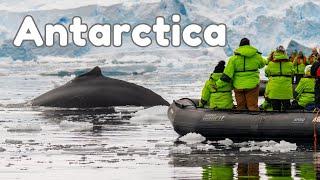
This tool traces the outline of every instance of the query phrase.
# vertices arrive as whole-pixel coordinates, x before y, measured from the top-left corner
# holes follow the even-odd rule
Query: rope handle
[[[319,117],[320,110],[315,109],[314,112],[316,112],[316,114],[312,122],[313,122],[314,139],[314,143],[313,148],[314,146],[314,152],[318,151],[317,150],[317,123],[318,123],[320,122]]]

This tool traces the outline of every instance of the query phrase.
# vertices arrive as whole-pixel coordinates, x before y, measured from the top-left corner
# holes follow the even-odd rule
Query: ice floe
[[[191,154],[192,150],[191,147],[190,147],[186,145],[178,145],[180,146],[173,147],[170,152],[172,154]]]
[[[227,138],[225,140],[221,140],[217,141],[218,144],[226,146],[230,146],[233,145],[233,141],[231,139]]]
[[[217,150],[215,146],[208,144],[198,144],[196,147],[197,150],[204,151]]]
[[[200,143],[206,140],[206,138],[199,134],[195,133],[189,133],[179,138],[179,140],[187,143],[188,144],[193,144]]]
[[[140,110],[143,110],[144,108],[145,107],[137,106],[116,106],[118,107],[114,107],[115,112],[126,112],[131,113],[136,112]]]
[[[242,152],[254,151],[271,152],[287,152],[294,151],[298,148],[297,147],[296,143],[293,143],[287,142],[283,140],[278,143],[274,141],[270,140],[272,141],[265,141],[259,142],[251,141],[246,144],[242,143],[236,144],[240,147],[239,151]]]
[[[167,114],[168,106],[156,106],[149,108],[138,111],[139,112],[134,113],[133,117],[129,120],[134,121],[158,121],[167,120]]]

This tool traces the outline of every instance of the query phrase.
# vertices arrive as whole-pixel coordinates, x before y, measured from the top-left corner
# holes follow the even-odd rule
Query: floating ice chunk
[[[170,153],[175,154],[191,154],[192,150],[191,147],[186,146],[186,145],[183,144],[172,148],[170,152]]]
[[[265,141],[259,142],[251,141],[244,143],[237,143],[238,147],[240,147],[239,151],[242,152],[254,151],[273,152],[286,152],[293,151],[297,149],[297,145],[294,143],[290,143],[285,141],[281,141],[278,143],[274,141],[270,140],[272,141]]]
[[[174,143],[172,142],[159,142],[155,144],[155,147],[159,148],[162,147],[169,147],[174,145]]]
[[[38,132],[42,130],[42,129],[39,124],[17,124],[17,125],[9,127],[7,130],[9,132]]]
[[[215,146],[208,144],[200,144],[196,146],[197,150],[203,151],[216,150]]]
[[[132,118],[129,120],[134,121],[160,121],[167,120],[167,114],[168,106],[155,106],[150,108],[141,110],[135,113],[134,114]]]
[[[5,141],[6,144],[21,144],[24,142],[21,140],[7,139]]]
[[[225,146],[230,146],[234,143],[233,142],[231,139],[227,138],[225,140],[221,140],[217,141],[217,143]]]
[[[65,121],[61,121],[59,125],[62,129],[66,130],[75,131],[73,132],[85,131],[92,130],[93,128],[93,124],[88,122],[75,122],[69,121],[63,120]]]
[[[206,138],[199,134],[195,133],[189,133],[179,138],[179,140],[187,143],[188,144],[194,144],[202,142],[206,140]]]
[[[238,150],[241,152],[257,151],[259,151],[261,147],[259,146],[252,146],[248,147],[242,147]]]
[[[168,106],[155,106],[150,108],[144,109],[139,111],[134,114],[135,116],[140,115],[148,114],[151,115],[167,115]]]
[[[115,112],[126,112],[131,113],[136,112],[140,110],[143,110],[144,108],[145,107],[137,106],[116,106],[118,107],[114,107]]]
[[[281,140],[283,141],[279,141],[281,142],[274,145],[268,146],[263,146],[261,147],[261,151],[268,152],[287,152],[294,151],[298,148],[297,147],[296,143],[291,143]]]

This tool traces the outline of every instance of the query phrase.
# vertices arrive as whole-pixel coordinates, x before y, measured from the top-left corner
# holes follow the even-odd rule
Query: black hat
[[[250,45],[250,40],[246,38],[242,38],[244,39],[241,39],[239,47],[240,46]]]
[[[223,72],[225,68],[225,61],[220,61],[216,67],[215,66],[214,73],[223,73]]]

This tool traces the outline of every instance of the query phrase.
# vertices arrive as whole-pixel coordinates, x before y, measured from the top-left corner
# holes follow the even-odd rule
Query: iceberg
[[[23,47],[17,48],[11,45],[14,37],[24,16],[29,15],[33,16],[39,27],[43,27],[48,23],[59,23],[65,25],[69,24],[72,17],[80,15],[89,26],[99,23],[102,24],[128,23],[134,26],[140,23],[153,24],[156,16],[163,16],[170,25],[173,23],[171,19],[172,14],[177,14],[181,15],[181,26],[184,27],[191,23],[196,23],[202,26],[213,24],[223,23],[227,25],[227,44],[224,49],[226,55],[232,55],[233,50],[238,47],[239,41],[242,37],[248,37],[255,46],[265,55],[267,55],[280,44],[284,45],[291,40],[293,41],[287,49],[301,48],[293,43],[296,42],[306,47],[312,47],[317,46],[320,41],[320,18],[317,17],[320,12],[320,2],[316,1],[302,0],[298,2],[294,0],[283,1],[279,0],[272,1],[262,0],[258,2],[251,0],[229,0],[225,1],[201,0],[197,1],[191,0],[155,0],[151,1],[138,1],[134,3],[111,3],[111,5],[102,4],[86,5],[82,7],[73,8],[71,5],[53,9],[47,8],[44,10],[31,9],[34,11],[16,12],[4,10],[0,10],[1,19],[0,24],[0,35],[0,57],[10,57],[15,60],[28,60],[37,59],[38,56],[45,56],[49,55],[54,56],[77,57],[94,53],[110,51],[120,51],[125,52],[139,49],[132,43],[117,49],[113,48],[97,48],[90,45],[81,48],[71,45],[66,48],[62,48],[58,46],[35,48],[34,45],[26,43]],[[131,37],[125,34],[123,41],[127,42],[131,41]],[[192,48],[182,43],[181,48],[188,49]],[[144,49],[157,49],[157,46],[151,46]],[[309,53],[308,49],[301,47],[305,53]],[[200,48],[205,49],[209,47],[204,44]],[[40,29],[40,33],[43,34],[44,29]],[[167,34],[167,38],[170,38],[170,34]],[[150,37],[154,41],[155,37]]]

